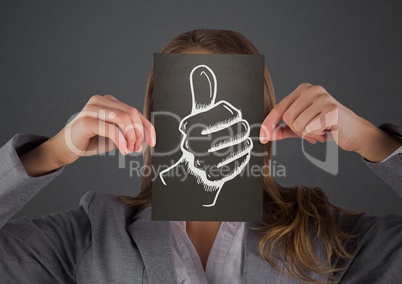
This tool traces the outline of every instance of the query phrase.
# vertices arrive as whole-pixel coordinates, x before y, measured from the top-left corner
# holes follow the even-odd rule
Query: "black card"
[[[154,54],[154,65],[153,111],[150,119],[156,128],[157,140],[152,155],[153,176],[152,195],[152,220],[241,221],[262,221],[263,181],[262,177],[263,157],[263,146],[258,139],[260,126],[264,118],[263,102],[264,80],[264,57],[256,55],[201,54]]]

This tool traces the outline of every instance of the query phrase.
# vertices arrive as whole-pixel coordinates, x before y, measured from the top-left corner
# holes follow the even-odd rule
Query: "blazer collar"
[[[260,231],[253,230],[252,228],[258,227],[258,223],[245,223],[245,228],[243,240],[243,253],[244,257],[243,268],[243,283],[294,283],[292,282],[286,282],[286,276],[285,278],[274,268],[264,259],[263,259],[259,253],[259,241],[262,235]]]
[[[151,208],[146,208],[136,213],[132,219],[132,223],[127,228],[143,259],[146,274],[150,283],[177,283],[175,271],[172,247],[173,247],[170,235],[169,223],[166,221],[151,221]],[[258,225],[254,223],[245,223],[245,230],[243,240],[243,254],[244,258],[243,267],[243,279],[242,283],[259,283],[263,282],[274,283],[278,281],[283,281],[287,278],[276,270],[265,260],[260,255],[258,251],[258,246],[261,235],[259,231],[250,229]]]
[[[172,247],[168,222],[164,221],[151,221],[151,208],[145,208],[133,216],[132,223],[126,228],[138,248],[145,266],[145,273],[148,279],[149,283],[177,283],[176,279]]]

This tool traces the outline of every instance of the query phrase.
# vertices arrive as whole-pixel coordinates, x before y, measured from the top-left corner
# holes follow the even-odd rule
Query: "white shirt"
[[[218,233],[211,249],[207,262],[205,272],[200,259],[196,250],[186,232],[186,221],[170,221],[171,237],[173,245],[174,265],[178,283],[189,283],[194,284],[203,283],[229,283],[233,284],[242,282],[243,263],[242,258],[242,243],[244,232],[244,222],[222,222]]]

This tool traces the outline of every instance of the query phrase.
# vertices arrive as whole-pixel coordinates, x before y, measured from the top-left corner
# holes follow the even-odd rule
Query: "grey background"
[[[32,1],[2,0],[0,4],[0,143],[4,144],[17,132],[33,133],[49,136],[56,134],[73,114],[78,112],[93,94],[112,94],[123,101],[142,110],[147,77],[152,64],[153,53],[160,51],[163,45],[176,34],[195,28],[223,28],[239,31],[253,41],[265,58],[272,76],[278,100],[282,99],[299,84],[305,81],[323,85],[336,99],[376,125],[386,122],[402,124],[400,109],[402,105],[402,4],[398,1],[146,1]],[[286,167],[286,178],[278,178],[281,184],[318,186],[324,188],[334,203],[351,209],[362,210],[378,215],[402,211],[402,201],[390,188],[363,165],[359,155],[340,151],[340,173],[333,176],[319,169],[308,161],[302,152],[299,139],[278,142],[275,160]],[[33,217],[77,206],[81,195],[90,190],[120,194],[136,195],[141,179],[130,176],[129,161],[124,161],[125,168],[119,168],[119,155],[107,155],[80,159],[66,168],[60,176],[40,192],[17,216],[25,215]],[[323,156],[323,145],[321,145],[308,148],[310,155]],[[133,161],[140,161],[140,157],[129,157]]]

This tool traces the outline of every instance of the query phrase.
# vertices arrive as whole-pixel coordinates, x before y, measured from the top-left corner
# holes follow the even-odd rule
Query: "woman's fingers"
[[[149,144],[148,145],[152,147],[155,146],[156,142],[156,132],[154,127],[150,121],[140,112],[138,112],[139,117],[145,130],[144,137],[145,141]],[[110,95],[105,95],[105,97],[115,101],[118,101],[114,96]],[[125,105],[125,109],[126,108],[131,106]]]
[[[87,147],[87,151],[88,153],[92,153],[97,150],[97,154],[100,154],[109,152],[117,148],[117,147],[111,139],[98,136],[96,136],[91,138]]]
[[[145,139],[151,147],[155,145],[155,130],[150,122],[135,109],[119,101],[114,97],[110,95],[104,96],[96,95],[91,97],[84,107],[54,138],[55,143],[60,145],[58,147],[57,159],[58,163],[64,165],[72,163],[80,157],[94,155],[111,151],[117,147],[122,154],[126,155],[134,150],[140,152],[142,149],[142,144]],[[144,135],[144,128],[148,134]]]
[[[271,140],[280,140],[288,138],[292,138],[299,137],[299,135],[293,132],[293,130],[288,126],[284,124],[280,124],[274,129],[273,134],[272,136],[271,134]]]
[[[119,110],[106,107],[99,108],[99,106],[91,104],[87,104],[84,109],[83,113],[87,116],[98,118],[99,120],[114,124],[119,127],[124,136],[127,141],[128,148],[135,143],[136,137],[134,131],[130,131],[131,120],[128,114]]]
[[[326,106],[328,94],[325,89],[320,86],[310,86],[305,87],[301,89],[299,93],[299,97],[290,105],[283,115],[283,119],[286,124],[295,132],[302,136],[306,125],[310,121],[321,112],[322,108]]]
[[[322,86],[314,86],[310,84],[302,84],[278,104],[277,104],[263,122],[260,133],[260,142],[265,143],[269,141],[279,140],[292,137],[300,137],[312,143],[326,141],[326,132],[331,130],[338,122],[338,116],[334,114],[338,108],[338,104],[326,91]],[[277,123],[281,120],[285,121],[286,127],[278,127]],[[324,120],[323,124],[320,120]]]
[[[146,141],[147,142],[149,146],[154,147],[156,143],[156,131],[154,127],[150,121],[144,116],[139,112],[138,113],[140,118],[145,129],[145,133]]]
[[[125,121],[124,125],[120,125],[122,131],[127,139],[129,150],[142,151],[142,144],[144,140],[151,146],[154,146],[156,138],[155,135],[155,130],[152,124],[135,108],[123,103],[118,100],[113,96],[109,95],[103,96],[96,95],[91,98],[88,103],[89,104],[95,105],[101,108],[107,108],[116,110],[116,119],[119,120]],[[127,122],[127,116],[130,119]]]
[[[146,135],[144,132],[144,128],[137,109],[126,104],[122,102],[121,102],[113,96],[111,95],[105,95],[104,97],[112,102],[111,105],[126,112],[129,116],[131,119],[131,124],[127,126],[129,130],[133,130],[135,133],[136,140],[134,141],[130,141],[129,148],[132,152],[134,150],[138,152],[142,151],[142,146],[144,139],[147,140]]]
[[[114,108],[119,109],[126,112],[130,115],[133,124],[133,128],[136,133],[137,138],[137,142],[135,145],[135,150],[142,146],[142,142],[145,138],[145,140],[149,146],[155,146],[156,138],[156,133],[153,125],[136,109],[118,100],[114,96],[108,95],[102,97],[107,100],[102,100],[102,98],[97,98],[100,105],[107,106]]]
[[[395,139],[381,131],[375,126],[335,100],[322,86],[313,86],[309,84],[302,84],[275,106],[265,119],[261,127],[260,134],[260,139],[261,143],[266,143],[269,141],[280,140],[285,138],[298,136],[312,143],[317,141],[324,142],[332,139],[342,149],[348,151],[354,151],[358,153],[368,160],[376,162],[380,161],[386,157],[401,145]],[[286,127],[277,127],[277,123],[281,120],[285,121]]]
[[[296,138],[300,137],[300,135],[295,133],[291,128],[284,124],[280,124],[282,125],[279,125],[274,129],[273,134],[271,140],[281,140],[289,138]],[[308,134],[301,137],[311,143],[315,144],[317,141],[321,142],[325,142],[326,140],[325,136],[312,134]]]
[[[278,124],[283,118],[284,114],[300,95],[303,89],[309,88],[313,85],[306,83],[302,84],[280,102],[276,105],[274,107],[265,119],[262,124],[260,132],[260,139],[261,143],[265,144],[270,140],[275,140],[275,130]]]
[[[144,117],[138,110],[132,107],[117,100],[114,96],[106,95],[105,97],[113,101],[112,106],[121,107],[125,112],[132,113],[132,117],[134,121],[134,128],[137,134],[137,140],[138,144],[136,143],[136,149],[142,146],[142,141],[145,140],[149,146],[153,147],[156,143],[156,132],[154,127],[149,120]]]
[[[108,98],[113,100],[118,101],[116,97],[115,97],[112,95],[108,94],[103,96],[106,98]]]
[[[144,139],[145,135],[144,134],[144,128],[138,112],[135,108],[131,107],[127,110],[132,123],[128,126],[130,132],[130,130],[134,130],[136,139],[133,144],[129,144],[130,150],[134,150],[138,152],[142,151],[142,146]]]
[[[142,144],[144,137],[144,132],[141,120],[139,119],[138,112],[135,108],[127,105],[119,101],[114,97],[110,95],[103,96],[95,95],[89,100],[88,104],[96,105],[104,108],[108,108],[115,109],[121,111],[114,117],[112,113],[112,118],[117,118],[117,120],[121,120],[125,121],[129,119],[125,124],[119,126],[124,128],[123,132],[127,135],[128,148],[131,152],[134,150],[138,152],[142,150]]]
[[[76,141],[75,145],[76,144],[80,145],[86,142],[85,149],[78,149],[83,152],[79,153],[80,156],[98,154],[103,151],[100,149],[93,149],[94,153],[89,153],[88,146],[90,140],[97,136],[104,137],[110,139],[116,146],[123,155],[128,154],[127,142],[123,134],[120,130],[115,124],[102,121],[95,117],[89,116],[81,116],[73,123],[77,130],[76,131],[77,139],[82,141]]]
[[[93,128],[93,134],[109,138],[118,148],[120,152],[124,155],[128,154],[128,146],[126,141],[120,129],[113,124],[105,122],[105,127],[99,127]]]

